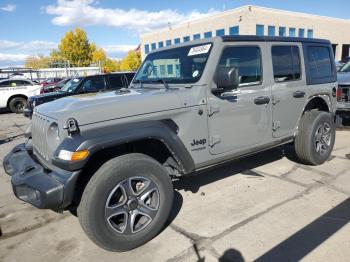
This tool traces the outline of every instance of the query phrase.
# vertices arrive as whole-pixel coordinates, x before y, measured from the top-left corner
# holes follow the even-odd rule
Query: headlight
[[[59,140],[60,137],[58,124],[56,122],[52,122],[54,123],[51,123],[47,132],[48,132],[47,137],[48,135],[48,142],[52,141]]]
[[[79,161],[84,159],[89,155],[89,151],[86,149],[84,150],[82,150],[73,152],[66,150],[60,150],[58,157],[59,158],[63,160],[70,161]]]

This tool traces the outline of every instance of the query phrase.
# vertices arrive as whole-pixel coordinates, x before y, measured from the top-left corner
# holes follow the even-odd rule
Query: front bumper
[[[25,108],[23,111],[24,116],[30,118],[31,119],[33,114],[33,110],[29,108]]]
[[[337,102],[337,111],[350,111],[350,102]]]
[[[64,209],[71,204],[73,200],[76,181],[80,171],[70,172],[62,170],[62,172],[48,170],[35,160],[27,150],[25,144],[20,144],[13,149],[3,160],[3,165],[6,173],[11,176],[11,183],[16,197],[39,208],[56,210],[56,211]]]

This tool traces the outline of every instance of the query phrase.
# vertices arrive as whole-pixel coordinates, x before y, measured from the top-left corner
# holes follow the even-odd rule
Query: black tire
[[[132,153],[133,154],[122,155],[107,162],[100,167],[93,176],[87,185],[83,193],[81,201],[78,208],[78,218],[83,229],[90,239],[96,244],[102,248],[111,251],[128,251],[144,244],[156,236],[163,228],[170,214],[173,202],[173,187],[172,182],[164,167],[152,158],[142,154]],[[140,196],[146,192],[151,185],[156,189],[153,194],[157,196],[156,202],[157,210],[153,218],[148,221],[148,217],[137,214],[134,220],[139,222],[131,222],[127,219],[132,218],[133,212],[139,211],[139,206],[144,207],[145,201],[138,198],[138,202],[134,199],[130,200],[128,196],[125,203],[123,197],[130,188],[127,186],[132,184],[139,178],[145,179],[146,184],[149,182],[148,186],[141,190]],[[107,218],[107,212],[115,207],[119,209],[128,210],[127,214],[111,215],[111,219]],[[132,232],[134,226],[128,227],[125,221],[125,229],[122,219],[135,226],[136,231],[136,224],[141,224],[142,229],[138,232]],[[109,207],[109,202],[113,200],[115,203]],[[115,194],[120,190],[118,198]],[[136,202],[137,208],[132,205]],[[129,184],[124,181],[131,181]],[[121,201],[125,204],[120,205]],[[142,218],[145,222],[141,223]],[[125,232],[121,232],[123,228]],[[135,191],[133,193],[128,195],[133,195]]]
[[[23,110],[26,108],[27,104],[27,100],[23,97],[13,97],[9,102],[9,108],[11,112],[19,114],[19,113],[23,113]]]
[[[329,157],[332,151],[334,145],[335,139],[335,124],[331,114],[330,113],[316,110],[312,110],[304,113],[301,119],[299,124],[298,133],[295,139],[294,146],[297,157],[301,163],[311,165],[319,165],[325,162]],[[320,132],[324,130],[328,130],[328,132]]]

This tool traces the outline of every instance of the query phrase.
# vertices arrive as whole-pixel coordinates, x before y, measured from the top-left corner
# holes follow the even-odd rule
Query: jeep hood
[[[181,107],[181,100],[177,94],[178,90],[154,89],[127,89],[131,92],[116,92],[94,93],[72,96],[59,99],[36,107],[35,111],[39,113],[55,119],[65,121],[69,118],[74,118],[78,121],[79,125],[84,125],[96,122],[121,118],[169,110]]]

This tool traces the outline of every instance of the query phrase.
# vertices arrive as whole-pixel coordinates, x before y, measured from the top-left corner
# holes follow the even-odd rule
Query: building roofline
[[[232,13],[240,11],[245,9],[254,8],[267,11],[280,12],[287,14],[293,15],[297,15],[305,17],[314,18],[319,18],[348,23],[350,24],[350,19],[346,19],[333,17],[318,15],[312,14],[293,11],[289,11],[287,10],[264,7],[253,5],[245,5],[243,6],[211,14],[208,14],[207,16],[191,20],[188,20],[172,26],[172,29],[176,29],[181,27],[189,23],[196,23],[200,21],[229,13]],[[154,31],[156,32],[160,32],[170,30],[166,27],[157,30]],[[153,33],[155,32],[148,32],[143,34],[140,36],[142,37],[155,34]]]
[[[330,44],[330,41],[325,39],[310,38],[292,37],[287,37],[269,36],[265,36],[245,35],[237,35],[233,36],[225,35],[226,36],[221,36],[223,42],[230,42],[249,41],[253,41],[274,42],[294,42],[309,43]]]
[[[325,16],[313,14],[300,12],[295,11],[291,11],[280,9],[278,9],[266,7],[251,5],[246,5],[242,7],[249,7],[255,8],[272,11],[279,12],[281,12],[295,15],[299,15],[309,17],[320,18],[339,21],[346,22],[350,23],[350,19],[339,18],[335,17]],[[233,10],[235,9],[230,9]]]

